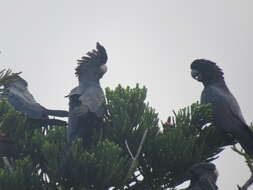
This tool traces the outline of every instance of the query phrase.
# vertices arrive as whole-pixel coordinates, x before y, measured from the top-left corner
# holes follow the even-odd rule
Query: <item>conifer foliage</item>
[[[1,156],[0,165],[0,189],[7,190],[34,190],[70,190],[89,190],[124,189],[153,190],[173,188],[189,179],[186,170],[196,163],[207,161],[212,161],[222,149],[224,142],[217,137],[218,133],[213,125],[210,106],[206,105],[193,104],[174,113],[173,122],[169,125],[160,126],[158,114],[146,101],[147,88],[137,86],[133,88],[119,86],[114,89],[106,88],[107,112],[104,118],[104,124],[102,128],[94,130],[90,146],[83,146],[85,139],[79,138],[72,145],[67,144],[66,135],[66,128],[62,126],[49,127],[45,132],[37,122],[28,118],[9,105],[5,99],[0,101],[0,152]]]

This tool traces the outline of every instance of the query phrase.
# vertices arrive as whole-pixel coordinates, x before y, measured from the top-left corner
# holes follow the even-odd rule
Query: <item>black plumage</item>
[[[47,109],[38,103],[28,89],[28,84],[23,78],[18,75],[15,80],[11,80],[10,82],[4,84],[4,89],[3,89],[1,94],[0,95],[0,99],[4,99],[3,98],[7,99],[10,104],[18,111],[22,112],[28,116],[28,118],[36,120],[40,122],[42,126],[51,125],[66,125],[66,123],[67,122],[56,119],[49,119],[48,115],[49,116],[65,117],[69,116],[67,111],[59,110],[51,110]]]
[[[216,184],[218,173],[214,164],[210,163],[200,163],[193,165],[187,172],[190,179],[190,184],[188,188],[180,190],[217,190],[218,188]]]
[[[68,96],[69,98],[69,116],[68,137],[68,141],[71,142],[78,137],[84,137],[85,142],[91,141],[92,131],[100,126],[103,116],[105,112],[105,99],[104,94],[99,82],[102,77],[107,70],[106,64],[107,60],[107,54],[105,48],[98,43],[97,42],[96,50],[87,53],[87,56],[82,57],[78,62],[78,66],[76,69],[76,74],[78,78],[79,84],[77,87],[72,90]]]
[[[247,153],[253,158],[253,134],[246,123],[238,103],[236,99],[230,91],[227,86],[224,79],[224,74],[222,70],[213,62],[208,60],[202,59],[198,59],[193,61],[191,65],[191,74],[193,78],[203,83],[204,87],[201,96],[201,103],[206,104],[210,103],[212,105],[214,121],[216,126],[220,130],[225,134],[231,135],[235,140],[237,140]]]

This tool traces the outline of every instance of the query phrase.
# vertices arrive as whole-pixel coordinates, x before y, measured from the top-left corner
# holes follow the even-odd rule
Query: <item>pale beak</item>
[[[100,66],[101,73],[103,73],[103,74],[107,72],[107,68],[106,64],[104,64]]]
[[[191,72],[191,76],[196,80],[201,81],[201,77],[202,79],[200,72],[194,69],[192,69]]]
[[[99,71],[97,75],[98,79],[102,78],[103,76],[107,71],[107,66],[104,64],[99,67]]]

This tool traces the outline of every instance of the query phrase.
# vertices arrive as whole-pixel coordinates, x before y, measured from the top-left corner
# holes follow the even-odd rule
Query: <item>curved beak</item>
[[[107,68],[106,64],[104,64],[99,67],[99,71],[97,75],[98,79],[102,78],[105,73],[107,72]]]
[[[191,72],[191,76],[196,80],[201,81],[201,76],[200,72],[194,69],[192,69]]]
[[[103,74],[107,72],[107,68],[106,64],[104,64],[100,66],[100,69]]]

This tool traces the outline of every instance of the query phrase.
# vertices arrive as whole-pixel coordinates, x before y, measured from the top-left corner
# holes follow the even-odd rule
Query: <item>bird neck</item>
[[[78,77],[79,84],[94,84],[92,85],[97,84],[99,85],[99,79],[98,79],[91,75],[82,75]]]
[[[224,80],[220,81],[217,81],[212,83],[204,84],[204,88],[207,89],[205,88],[213,87],[221,89],[226,92],[230,92],[230,91],[226,84]]]
[[[97,80],[79,80],[79,85],[82,86],[88,87],[91,86],[100,86],[100,82]]]
[[[218,77],[208,78],[207,80],[203,80],[202,82],[205,87],[216,84],[225,85],[226,85],[225,81],[223,77],[224,76],[222,76]]]

